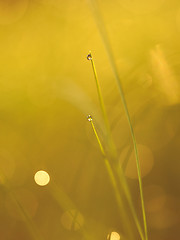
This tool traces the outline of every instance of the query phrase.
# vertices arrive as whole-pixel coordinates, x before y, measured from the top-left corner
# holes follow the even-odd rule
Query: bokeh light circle
[[[69,210],[63,213],[61,217],[61,222],[64,228],[68,230],[71,230],[76,231],[80,229],[83,225],[84,223],[84,219],[81,213],[78,211],[74,209],[70,209],[72,210]]]
[[[37,172],[36,173],[34,177],[35,182],[39,185],[42,186],[44,186],[48,184],[50,180],[50,176],[49,175],[46,171],[41,170]]]
[[[108,233],[107,240],[120,240],[120,237],[119,233],[113,231],[113,233],[112,231],[109,235]]]
[[[179,199],[177,199],[173,196],[169,194],[167,194],[163,188],[161,186],[157,185],[149,185],[144,188],[144,197],[146,204],[147,219],[149,224],[149,227],[153,229],[166,229],[178,224],[178,220],[179,210],[178,205]],[[139,207],[141,204],[140,199],[139,201]]]

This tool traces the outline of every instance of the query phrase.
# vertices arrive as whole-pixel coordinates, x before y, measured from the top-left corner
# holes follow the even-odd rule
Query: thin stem
[[[101,109],[104,119],[107,132],[107,137],[108,143],[110,147],[111,153],[114,159],[115,158],[117,157],[117,154],[115,146],[113,142],[111,134],[110,127],[106,110],[105,111],[105,106],[100,86],[96,69],[92,54],[93,53],[89,52],[87,59],[91,61],[92,68],[94,75],[96,85],[97,89],[98,95],[99,100]]]
[[[99,99],[101,108],[103,115],[107,131],[108,135],[108,141],[111,151],[112,156],[115,158],[117,158],[117,154],[116,150],[115,145],[112,138],[110,129],[110,125],[108,119],[107,114],[104,103],[100,86],[98,78],[94,60],[91,52],[88,53],[87,59],[91,61],[93,71],[97,89]],[[121,169],[120,170],[120,183],[123,187],[127,200],[130,206],[131,211],[136,225],[142,240],[144,240],[144,238],[143,233],[134,208],[129,190],[123,173]],[[102,147],[99,143],[101,149],[102,154],[104,155],[106,154],[102,152]],[[96,136],[96,132],[95,130],[95,134]],[[99,142],[99,140],[97,141]]]
[[[114,190],[116,198],[120,212],[126,224],[125,225],[127,228],[127,234],[129,234],[129,239],[133,239],[134,236],[133,236],[130,225],[127,215],[128,214],[125,214],[124,208],[121,196],[118,188],[116,179],[114,175],[113,170],[106,155],[105,151],[102,144],[95,127],[93,122],[92,117],[91,118],[89,114],[89,118],[88,119],[91,123],[92,128],[96,137],[98,143],[102,154],[103,155],[105,164],[109,177]]]
[[[106,49],[109,59],[113,72],[115,76],[119,91],[120,95],[124,108],[129,125],[132,138],[134,147],[136,162],[138,177],[139,185],[139,189],[140,193],[141,203],[143,218],[144,227],[145,239],[148,240],[147,225],[145,209],[144,202],[142,185],[141,174],[140,169],[139,158],[135,136],[133,128],[131,121],[130,115],[128,110],[126,101],[124,95],[123,90],[116,65],[115,62],[113,52],[111,48],[111,46],[102,16],[101,17],[100,11],[97,4],[95,0],[91,0],[92,7],[96,21],[97,25]]]
[[[134,220],[140,235],[141,239],[144,240],[144,237],[142,229],[140,224],[136,213],[134,208],[132,200],[131,195],[127,186],[127,183],[126,183],[121,167],[120,170],[120,174],[121,178],[119,178],[120,181],[120,179],[122,180],[121,183],[122,186],[126,196],[128,202],[133,216]]]
[[[90,59],[92,66],[93,71],[96,84],[98,95],[101,107],[101,108],[105,122],[107,129],[109,129],[109,126],[107,114],[105,108],[104,99],[103,101],[102,93],[101,91],[99,82],[96,69],[95,66],[95,65],[91,51],[88,56],[90,55],[91,56]]]
[[[96,130],[94,125],[93,120],[89,121],[91,122],[91,125],[93,129],[95,135],[99,145],[102,155],[105,157],[105,152],[99,137]]]

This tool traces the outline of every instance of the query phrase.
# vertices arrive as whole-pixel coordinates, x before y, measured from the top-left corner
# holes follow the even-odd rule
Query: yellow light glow
[[[41,170],[37,172],[36,173],[34,177],[35,182],[39,185],[42,186],[44,186],[48,184],[50,180],[50,177],[48,173],[42,170]]]
[[[108,234],[107,239],[110,240],[120,240],[120,236],[119,233],[115,232],[110,232],[112,233]]]

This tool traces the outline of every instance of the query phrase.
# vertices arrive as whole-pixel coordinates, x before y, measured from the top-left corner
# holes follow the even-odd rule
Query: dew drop
[[[92,120],[92,116],[90,115],[89,116],[88,114],[87,119],[90,123]]]
[[[92,60],[92,57],[91,53],[87,55],[87,60]]]

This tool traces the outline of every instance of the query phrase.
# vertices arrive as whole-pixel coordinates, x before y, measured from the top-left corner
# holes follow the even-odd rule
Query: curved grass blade
[[[97,3],[95,0],[88,0],[91,4],[93,12],[96,22],[97,25],[107,52],[111,66],[112,69],[115,76],[119,91],[120,95],[124,108],[129,125],[133,143],[136,161],[137,171],[138,175],[139,187],[141,202],[142,211],[144,227],[145,239],[148,240],[147,225],[145,209],[144,203],[143,192],[141,176],[139,158],[136,140],[133,127],[132,125],[130,116],[124,94],[117,68],[115,62],[113,52],[111,48],[111,44],[110,44],[107,32]]]
[[[117,159],[117,154],[114,142],[113,141],[111,134],[110,126],[105,108],[100,86],[98,79],[98,78],[93,57],[91,52],[89,52],[88,56],[87,54],[87,59],[91,61],[93,71],[97,89],[99,99],[101,108],[105,123],[108,136],[107,135],[108,141],[108,142],[111,152],[113,158],[116,159]],[[138,219],[134,208],[130,192],[128,188],[128,186],[122,170],[120,167],[119,172],[116,171],[116,167],[114,167],[114,171],[110,171],[112,172],[110,173],[114,175],[115,172],[117,172],[119,183],[122,187],[125,193],[125,195],[129,204],[134,220],[142,240],[144,240],[144,238],[142,230]],[[104,156],[105,154],[102,148],[100,147],[103,145],[98,142],[102,153]],[[92,120],[90,116],[88,120],[90,121]],[[96,136],[96,132],[94,128],[94,130]],[[96,137],[98,139],[99,139],[97,135]]]
[[[96,138],[101,152],[103,156],[105,165],[110,179],[112,185],[115,193],[115,195],[118,205],[120,212],[121,215],[125,223],[126,232],[128,235],[128,239],[134,239],[131,229],[130,223],[127,215],[125,211],[124,212],[124,207],[121,195],[120,195],[116,179],[111,166],[107,157],[104,149],[102,144],[95,127],[93,121],[92,117],[89,114],[88,116],[88,120],[91,124],[92,128]]]

